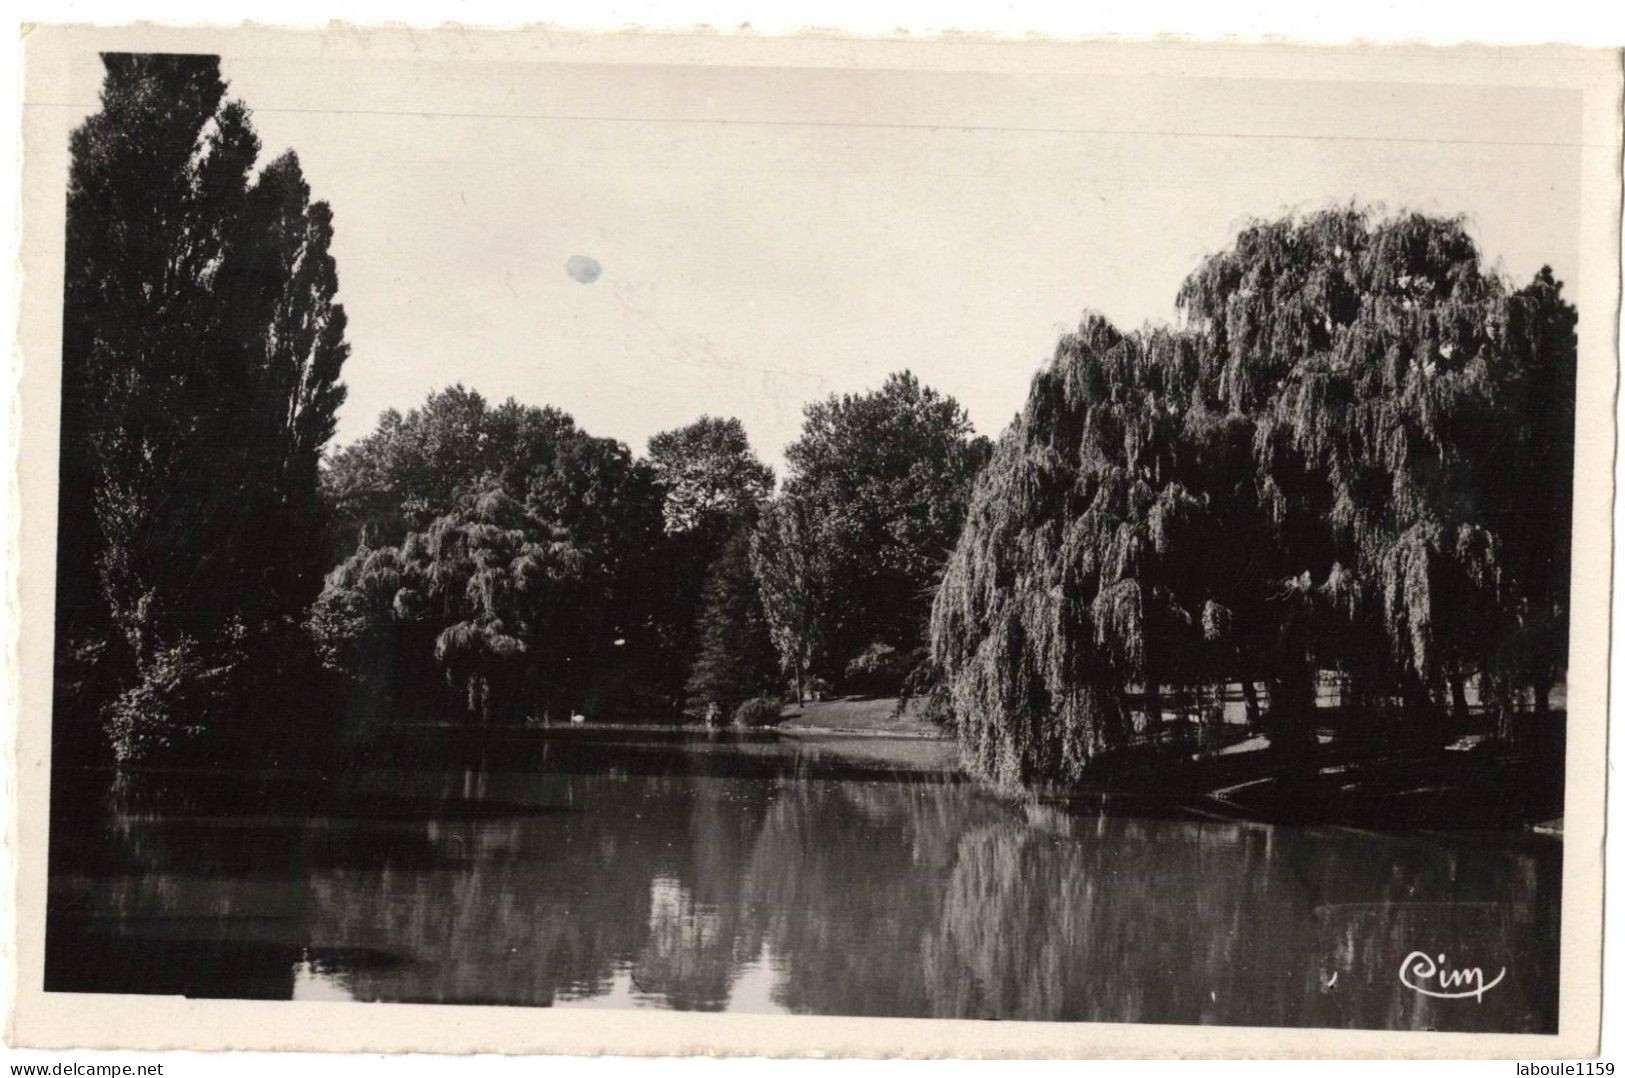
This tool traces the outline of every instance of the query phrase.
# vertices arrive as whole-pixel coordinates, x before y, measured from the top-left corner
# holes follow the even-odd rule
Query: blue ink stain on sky
[[[565,268],[570,277],[582,284],[590,284],[597,280],[603,269],[598,261],[590,257],[582,255],[573,255],[567,260]]]

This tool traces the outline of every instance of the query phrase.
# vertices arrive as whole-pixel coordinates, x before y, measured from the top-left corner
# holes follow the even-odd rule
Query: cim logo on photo
[[[1411,951],[1402,962],[1398,975],[1401,983],[1419,994],[1433,998],[1448,999],[1475,997],[1481,1003],[1485,993],[1498,985],[1505,978],[1506,968],[1502,967],[1493,979],[1486,981],[1481,966],[1450,968],[1447,956],[1441,953],[1436,958],[1422,951]]]

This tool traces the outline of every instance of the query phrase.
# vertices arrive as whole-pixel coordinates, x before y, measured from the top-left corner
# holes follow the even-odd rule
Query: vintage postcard
[[[1621,59],[1616,51],[518,31],[38,27],[25,40],[19,596],[14,1043],[36,1046],[879,1056],[1585,1056],[1598,1049],[1620,219]]]

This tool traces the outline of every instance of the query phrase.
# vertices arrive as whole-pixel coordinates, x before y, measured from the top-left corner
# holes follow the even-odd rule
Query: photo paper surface
[[[886,1056],[1311,1055],[1551,1057],[1595,1051],[1600,1007],[1601,883],[1620,195],[1620,57],[1604,50],[1252,46],[700,34],[36,27],[25,42],[17,990],[10,1037],[37,1046]]]

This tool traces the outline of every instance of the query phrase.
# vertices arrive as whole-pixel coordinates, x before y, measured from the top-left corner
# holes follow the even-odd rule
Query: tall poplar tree
[[[216,56],[105,53],[102,107],[72,135],[66,227],[57,618],[57,741],[66,753],[91,748],[99,721],[121,759],[161,753],[198,733],[249,720],[241,678],[262,676],[292,634],[321,581],[307,544],[295,539],[317,527],[316,468],[345,391],[337,378],[348,351],[331,254],[332,216],[325,203],[312,203],[296,158],[289,153],[253,176],[260,147],[244,105],[228,100]]]

